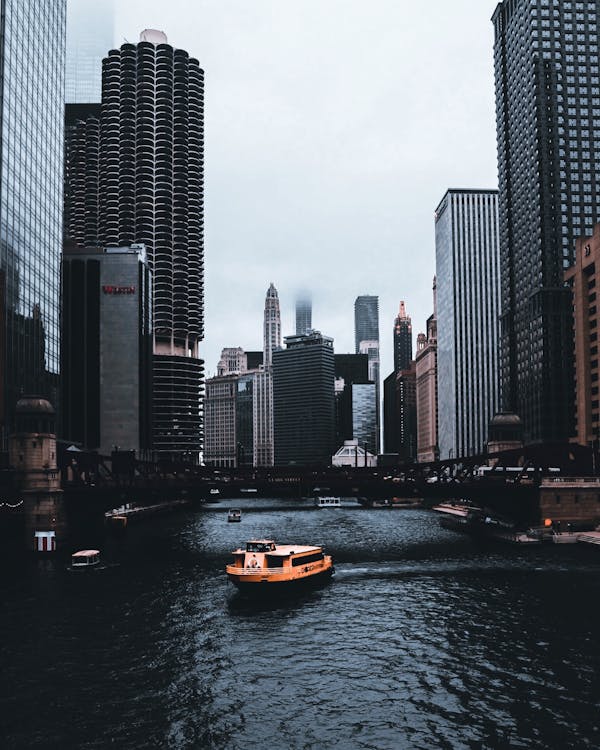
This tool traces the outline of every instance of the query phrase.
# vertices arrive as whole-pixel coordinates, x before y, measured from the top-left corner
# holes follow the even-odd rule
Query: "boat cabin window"
[[[275,544],[272,542],[248,542],[246,546],[246,551],[254,553],[266,553],[275,550]]]
[[[96,564],[99,560],[99,554],[88,554],[86,555],[76,554],[72,556],[72,564],[75,565],[82,566]]]
[[[299,566],[318,561],[323,560],[324,556],[322,552],[318,552],[312,554],[293,558],[292,563],[293,566]]]
[[[266,559],[266,564],[268,568],[283,567],[283,563],[285,558],[279,555],[268,555]]]

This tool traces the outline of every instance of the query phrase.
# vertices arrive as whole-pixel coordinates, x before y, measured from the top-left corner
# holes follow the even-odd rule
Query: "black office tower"
[[[573,431],[572,325],[569,294],[563,285],[563,270],[573,262],[576,236],[590,234],[599,217],[600,93],[598,30],[600,2],[506,0],[498,5],[493,18],[495,30],[495,71],[499,180],[501,307],[501,381],[503,408],[517,412],[523,420],[526,441],[566,440]]]
[[[71,204],[66,213],[65,235],[78,243],[114,246],[144,243],[153,277],[153,383],[153,449],[158,455],[180,459],[197,460],[202,444],[201,400],[203,384],[203,362],[199,356],[199,344],[203,337],[203,146],[204,75],[197,60],[168,44],[164,33],[148,30],[142,33],[140,44],[123,44],[119,50],[111,50],[103,61],[102,102],[99,119],[94,112],[75,121],[68,131],[65,196]],[[97,227],[97,237],[90,236]]]
[[[272,354],[273,368],[274,448],[275,465],[330,465],[334,449],[334,363],[333,340],[316,332],[306,335],[285,337],[286,349],[277,349]]]
[[[408,369],[412,360],[412,327],[411,318],[406,313],[404,301],[401,301],[399,312],[394,322],[393,338],[394,350],[394,371],[397,372]]]
[[[109,455],[116,448],[123,451],[135,451],[138,457],[149,458],[152,441],[152,319],[151,296],[152,282],[143,244],[120,248],[90,248],[66,247],[63,253],[62,266],[61,404],[63,437],[70,442],[78,443],[87,450],[96,450],[103,455]]]

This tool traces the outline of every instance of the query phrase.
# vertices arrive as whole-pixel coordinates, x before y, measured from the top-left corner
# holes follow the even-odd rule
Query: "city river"
[[[441,527],[435,514],[426,510],[292,509],[290,501],[223,501],[211,510],[192,511],[145,523],[106,550],[119,567],[89,576],[67,574],[62,563],[32,559],[22,567],[4,562],[0,580],[2,611],[0,630],[0,746],[4,748],[197,748],[203,750],[338,750],[600,748],[600,549],[551,545],[537,548],[485,547]],[[282,542],[321,543],[334,558],[337,574],[327,586],[287,601],[253,604],[240,598],[223,573],[231,550],[252,537],[270,537]],[[243,507],[242,523],[227,523],[227,507]]]

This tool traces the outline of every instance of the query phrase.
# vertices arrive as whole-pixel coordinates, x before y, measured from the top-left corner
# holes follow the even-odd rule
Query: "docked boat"
[[[320,583],[329,579],[335,573],[331,556],[324,554],[322,547],[318,546],[290,545],[280,545],[271,540],[252,540],[247,542],[245,548],[236,549],[233,553],[233,562],[226,567],[226,572],[229,579],[240,591],[261,594],[293,590]]]
[[[484,509],[464,504],[444,503],[432,508],[442,514],[440,523],[443,528],[468,534],[475,537],[521,545],[537,545],[541,543],[542,539],[540,535],[531,529],[524,531],[518,529],[513,522],[492,515]]]
[[[230,509],[228,512],[228,516],[227,518],[228,522],[241,522],[241,516],[242,514],[240,509]]]
[[[322,497],[317,497],[315,503],[317,508],[324,508],[341,507],[341,498],[332,496],[320,496]]]

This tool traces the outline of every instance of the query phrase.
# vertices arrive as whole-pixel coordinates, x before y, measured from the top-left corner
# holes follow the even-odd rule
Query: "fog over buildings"
[[[280,293],[283,336],[295,332],[295,300],[300,289],[312,292],[314,326],[333,339],[336,353],[354,351],[353,303],[359,294],[379,295],[381,324],[393,321],[402,298],[411,312],[414,335],[423,330],[431,309],[431,279],[434,273],[434,209],[446,188],[496,188],[497,182],[491,17],[497,2],[462,0],[408,6],[395,0],[377,0],[366,5],[355,0],[251,0],[205,0],[192,5],[182,0],[116,0],[115,43],[137,40],[141,27],[164,29],[171,43],[197,57],[206,73],[205,123],[206,331],[202,354],[208,374],[214,374],[223,346],[261,347],[264,290],[272,280]],[[381,339],[382,373],[393,369],[392,335]]]

